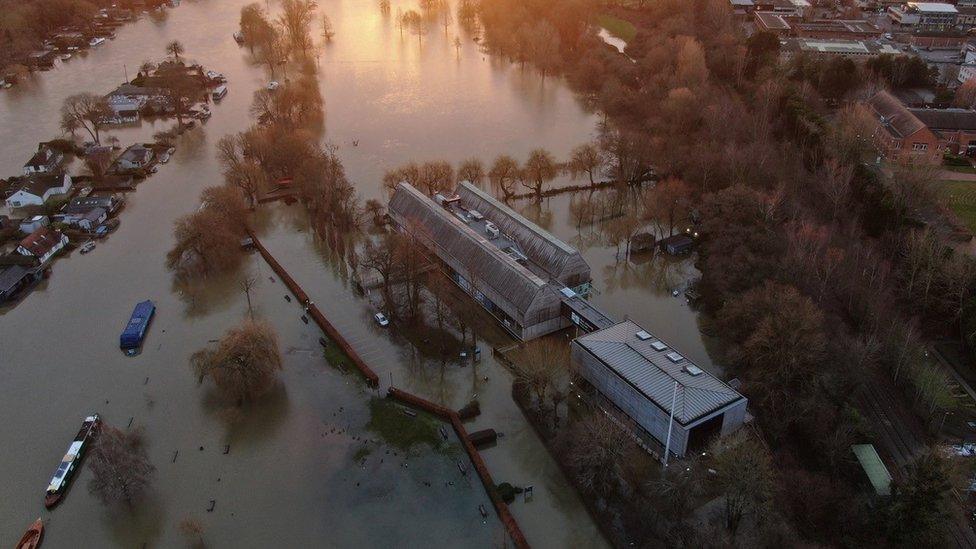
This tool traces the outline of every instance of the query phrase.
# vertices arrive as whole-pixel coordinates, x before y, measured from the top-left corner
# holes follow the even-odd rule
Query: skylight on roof
[[[676,352],[672,351],[672,352],[666,354],[667,358],[673,362],[676,363],[681,362],[684,358],[683,356]]]
[[[640,331],[639,331],[635,334],[638,339],[642,341],[650,340],[652,336],[647,332],[643,330],[642,330]]]
[[[690,375],[694,377],[702,374],[705,372],[700,368],[689,364],[683,368],[683,371]]]
[[[657,351],[663,351],[667,349],[668,348],[666,344],[661,341],[655,341],[650,344],[652,348],[653,348]]]

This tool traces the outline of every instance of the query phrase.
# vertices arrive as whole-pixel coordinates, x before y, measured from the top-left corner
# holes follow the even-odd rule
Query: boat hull
[[[42,520],[39,517],[28,529],[15,547],[15,549],[36,549],[42,541],[44,529]]]

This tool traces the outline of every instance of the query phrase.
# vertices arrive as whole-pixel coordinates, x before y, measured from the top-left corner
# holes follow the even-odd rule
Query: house
[[[107,213],[105,209],[98,207],[80,213],[68,214],[64,216],[64,222],[85,231],[92,232],[102,223],[107,219]]]
[[[0,265],[0,303],[6,302],[16,296],[19,291],[35,281],[40,279],[42,275],[40,269],[29,266],[17,264]]]
[[[528,340],[571,326],[569,318],[562,314],[561,291],[571,289],[577,294],[588,294],[590,285],[590,269],[577,251],[470,183],[462,182],[452,197],[438,195],[433,199],[407,183],[400,183],[389,203],[389,214],[398,230],[409,235],[439,259],[446,274],[486,310],[513,336],[523,340]]]
[[[581,390],[617,423],[632,433],[645,447],[662,455],[667,445],[671,454],[679,457],[705,448],[713,437],[729,435],[743,425],[746,415],[747,399],[725,383],[696,365],[664,342],[632,321],[628,320],[579,337],[571,343],[571,358],[582,379]]]
[[[95,208],[100,208],[105,210],[109,214],[113,214],[121,207],[124,202],[124,196],[117,193],[107,196],[98,196],[76,197],[70,200],[65,210],[65,214],[83,214]]]
[[[40,145],[38,150],[32,157],[23,167],[23,172],[25,176],[29,176],[33,174],[48,173],[55,172],[60,166],[64,156],[62,152],[54,149],[47,145]]]
[[[154,153],[152,149],[140,144],[136,144],[126,149],[120,157],[116,161],[119,168],[123,170],[132,170],[143,169],[150,165],[154,157]]]
[[[894,162],[917,162],[933,164],[941,163],[943,150],[940,136],[926,126],[924,122],[894,96],[886,91],[880,91],[865,104],[877,121],[877,125],[873,133],[873,138],[882,156]]]
[[[694,241],[692,237],[684,234],[677,234],[665,238],[660,241],[659,244],[662,250],[671,255],[683,255],[691,252],[694,246]]]
[[[48,227],[42,227],[29,235],[20,242],[16,250],[20,254],[37,258],[40,262],[43,265],[67,245],[69,239],[65,235],[58,231],[53,230]]]
[[[23,178],[12,179],[10,183],[12,188],[17,189],[5,199],[7,206],[11,208],[18,208],[28,206],[40,206],[53,196],[68,193],[72,186],[72,179],[66,172],[46,173],[36,174]]]
[[[953,154],[958,154],[970,157],[976,157],[976,111],[958,108],[936,109],[920,108],[922,109],[908,109],[927,127],[941,138],[940,148]]]
[[[43,227],[47,227],[50,223],[49,217],[41,215],[38,215],[25,219],[19,224],[19,231],[25,234],[30,234]]]

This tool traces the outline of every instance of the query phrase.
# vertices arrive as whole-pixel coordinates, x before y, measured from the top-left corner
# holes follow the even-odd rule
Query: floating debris
[[[228,444],[226,444],[223,453],[225,455],[229,454],[230,449],[230,445]]]
[[[483,504],[479,504],[478,508],[479,512],[483,518],[487,518],[488,514],[486,509],[484,505]]]
[[[284,298],[287,302],[291,302],[292,300],[290,296],[286,294],[284,297]]]
[[[172,459],[172,463],[175,463],[177,459],[179,453],[178,449],[177,451],[175,451]]]
[[[215,500],[211,499],[209,503],[209,508],[208,506],[207,512],[213,512],[213,511],[215,507]]]
[[[410,417],[417,417],[417,412],[413,410],[405,408],[401,410],[404,414]]]
[[[309,320],[307,316],[306,315],[302,315],[301,318],[304,323],[307,324],[309,323]]]
[[[461,460],[457,460],[457,466],[462,475],[466,475],[467,473],[467,469],[465,465],[463,464]]]

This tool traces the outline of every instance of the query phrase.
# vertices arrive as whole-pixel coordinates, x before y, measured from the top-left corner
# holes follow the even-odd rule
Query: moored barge
[[[155,313],[155,305],[150,299],[142,302],[137,303],[127,324],[120,337],[120,348],[130,355],[135,355],[145,338],[147,329]]]
[[[60,502],[68,488],[80,462],[97,433],[101,423],[100,416],[96,413],[86,417],[80,430],[72,442],[52,478],[45,494],[45,507],[51,509]]]

